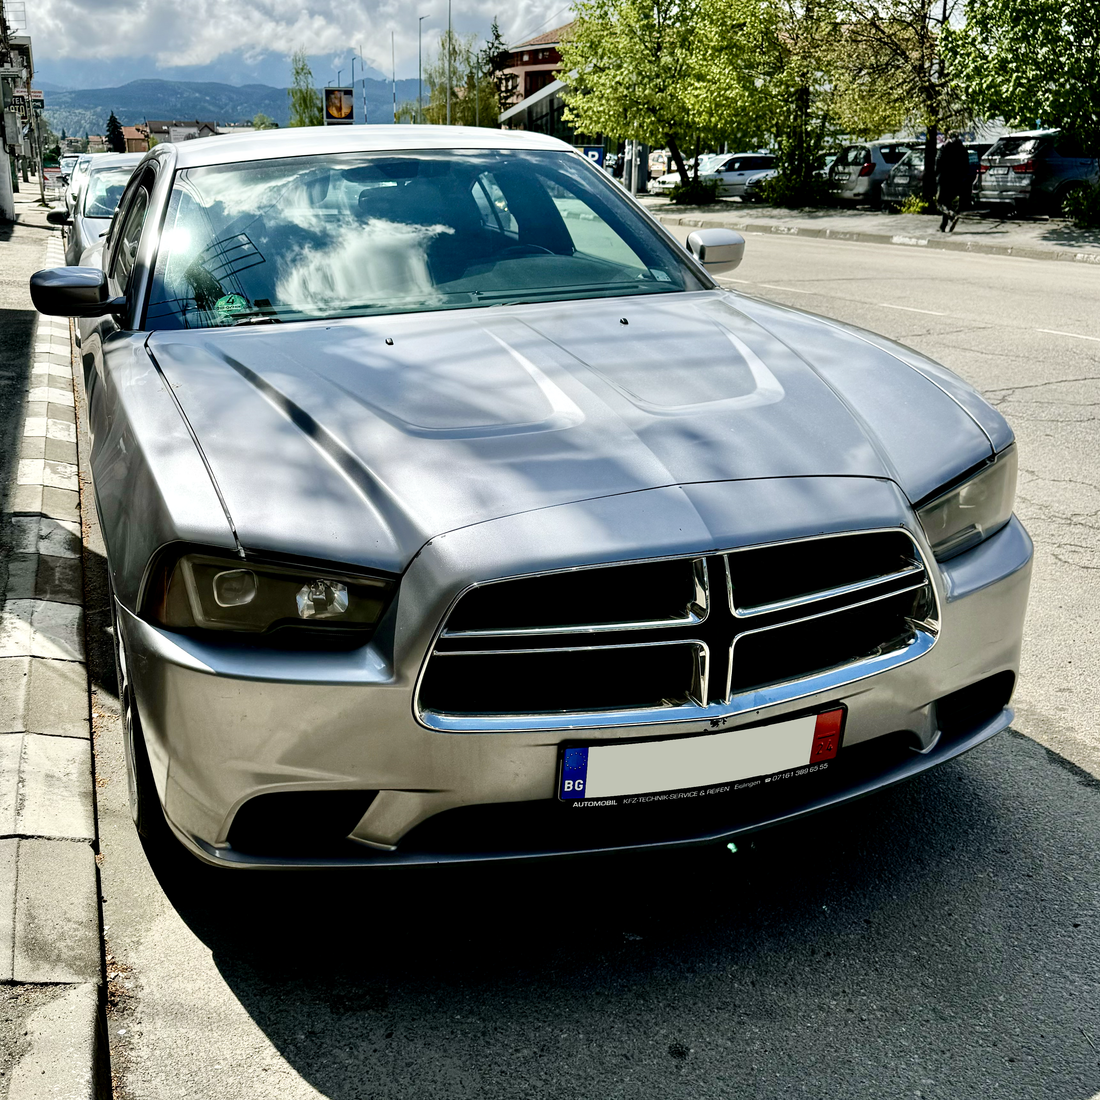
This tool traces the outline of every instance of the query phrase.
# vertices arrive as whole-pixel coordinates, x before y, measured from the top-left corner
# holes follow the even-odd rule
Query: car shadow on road
[[[1096,974],[1100,948],[1095,862],[1100,846],[1100,783],[1034,743],[1013,732],[914,782],[843,808],[738,841],[737,846],[531,864],[282,875],[224,873],[159,856],[153,865],[182,918],[209,947],[223,979],[280,1054],[306,1082],[326,1097],[700,1096],[971,1096],[1088,1098],[1100,1089],[1100,999]]]

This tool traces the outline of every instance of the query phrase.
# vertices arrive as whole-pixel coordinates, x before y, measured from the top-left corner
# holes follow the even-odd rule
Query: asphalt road
[[[102,876],[111,978],[111,1050],[120,1098],[303,1098],[617,1097],[1048,1098],[1088,1100],[1100,1094],[1100,908],[1096,874],[1100,840],[1100,739],[1095,732],[1100,493],[1095,427],[1100,390],[1100,270],[1069,265],[785,238],[751,237],[736,288],[864,325],[929,352],[974,382],[1000,405],[1019,433],[1022,475],[1018,509],[1039,544],[1017,729],[912,784],[727,849],[498,868],[448,868],[355,875],[217,875],[154,851],[152,867],[129,824],[111,671],[93,637]],[[94,530],[89,540],[90,622],[102,640],[98,562]]]

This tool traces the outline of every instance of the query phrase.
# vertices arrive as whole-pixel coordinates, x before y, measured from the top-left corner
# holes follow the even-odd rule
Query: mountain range
[[[104,133],[108,116],[112,110],[123,125],[134,125],[149,119],[197,119],[221,123],[250,122],[257,113],[266,114],[282,127],[289,123],[289,101],[286,89],[262,84],[232,85],[220,83],[149,79],[131,81],[119,87],[76,90],[45,89],[45,116],[54,132],[82,137],[86,133]],[[393,88],[389,81],[366,78],[367,122],[390,123],[393,119]],[[413,79],[397,80],[396,92],[398,104],[416,99],[417,81]],[[356,107],[359,114],[362,109],[362,80],[357,83]]]

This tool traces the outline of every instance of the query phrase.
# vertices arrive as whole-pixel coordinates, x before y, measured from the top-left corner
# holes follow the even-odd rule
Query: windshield
[[[134,166],[90,171],[84,190],[83,216],[93,218],[108,218],[112,217],[133,170]]]
[[[676,247],[653,230],[606,176],[575,154],[550,152],[431,151],[388,154],[337,154],[188,169],[177,174],[162,233],[147,312],[147,327],[162,329],[476,307],[526,302],[665,293],[706,288]]]
[[[839,166],[854,166],[861,165],[870,159],[869,151],[863,146],[858,145],[844,148],[838,155],[835,162]]]
[[[1021,155],[1025,156],[1030,155],[1037,151],[1043,139],[1034,137],[1004,137],[997,141],[985,156],[992,157],[1009,157]]]

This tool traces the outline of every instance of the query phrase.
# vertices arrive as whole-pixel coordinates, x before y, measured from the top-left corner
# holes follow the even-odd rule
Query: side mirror
[[[69,226],[73,224],[71,218],[66,210],[58,209],[48,211],[46,216],[47,222],[52,225],[63,226]]]
[[[109,297],[106,273],[100,269],[87,267],[63,267],[38,271],[30,277],[30,291],[33,304],[41,314],[70,317],[92,317],[123,312],[127,303],[124,297],[113,298]]]
[[[718,274],[734,270],[742,261],[745,248],[745,240],[741,234],[732,230],[721,228],[695,230],[688,236],[686,248],[702,264],[709,274]]]

